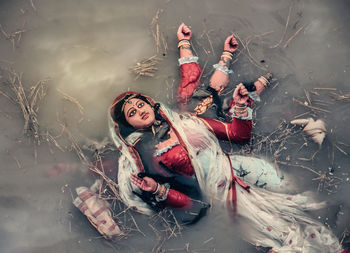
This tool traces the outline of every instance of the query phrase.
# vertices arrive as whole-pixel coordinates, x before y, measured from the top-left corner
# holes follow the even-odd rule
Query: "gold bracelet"
[[[234,110],[235,115],[241,115],[246,113],[248,111],[246,110],[240,111]]]
[[[227,54],[223,54],[222,53],[221,58],[227,58],[231,60],[233,59],[232,56],[231,56]]]
[[[227,51],[225,51],[221,54],[226,55],[227,55],[231,57],[232,59],[233,55],[233,54]]]
[[[232,61],[232,58],[231,58],[227,56],[223,56],[222,54],[221,59],[223,61],[227,60]]]
[[[221,57],[225,57],[230,59],[231,61],[233,57],[233,54],[229,52],[225,51],[223,52]]]
[[[178,48],[183,47],[181,46],[189,45],[190,46],[191,45],[190,42],[188,42],[184,41],[183,43],[183,41],[178,44]]]
[[[162,186],[163,190],[161,196],[161,198],[164,198],[165,194],[166,194],[167,188],[163,185],[162,184],[163,188]]]
[[[187,45],[191,45],[189,41],[187,40],[181,40],[178,44],[178,48],[180,48],[182,46]]]
[[[260,76],[258,79],[258,81],[262,83],[264,86],[265,87],[267,87],[269,83],[269,82],[264,76]]]
[[[162,199],[164,196],[166,192],[166,187],[165,186],[160,184],[159,190],[157,194],[156,194],[159,199]]]
[[[247,106],[241,107],[235,106],[234,109],[235,114],[242,114],[246,113],[248,109]]]

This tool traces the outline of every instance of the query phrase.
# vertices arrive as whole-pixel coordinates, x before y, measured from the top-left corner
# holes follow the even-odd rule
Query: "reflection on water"
[[[71,1],[35,0],[31,1],[15,0],[0,1],[0,22],[5,32],[14,32],[24,24],[25,31],[20,39],[15,40],[16,49],[12,50],[11,39],[0,38],[1,67],[10,66],[23,73],[23,79],[27,88],[38,80],[50,78],[48,94],[39,111],[42,125],[59,133],[57,118],[66,123],[78,140],[93,139],[102,140],[107,134],[106,110],[116,95],[128,89],[144,92],[158,100],[174,106],[174,95],[179,78],[177,64],[176,34],[177,26],[182,22],[191,25],[194,35],[193,44],[205,69],[203,77],[204,83],[208,78],[212,66],[217,60],[225,37],[234,32],[250,50],[241,53],[233,66],[232,86],[244,80],[253,80],[267,69],[275,74],[278,82],[263,95],[263,106],[258,109],[258,121],[254,131],[265,134],[274,130],[282,119],[289,120],[309,110],[293,102],[294,96],[303,102],[308,101],[306,93],[312,98],[312,106],[326,108],[330,113],[318,112],[305,115],[325,118],[330,133],[323,147],[313,161],[302,163],[323,173],[330,172],[343,180],[333,194],[325,190],[319,194],[327,199],[336,199],[342,203],[318,214],[325,221],[333,227],[339,237],[349,222],[350,201],[346,193],[349,188],[348,173],[349,155],[349,134],[344,126],[349,124],[349,107],[347,102],[334,102],[330,95],[331,90],[314,88],[337,88],[336,93],[349,94],[348,82],[350,70],[349,59],[349,36],[347,32],[349,3],[345,0],[330,4],[326,1],[236,1],[223,0],[166,1],[156,0],[144,2],[135,1]],[[137,233],[113,247],[104,241],[72,205],[70,190],[77,186],[91,183],[82,165],[69,166],[60,173],[47,173],[58,163],[77,164],[74,154],[56,152],[52,154],[44,144],[39,149],[38,164],[34,163],[32,146],[21,136],[23,125],[21,115],[16,106],[1,96],[1,160],[3,164],[0,174],[0,252],[116,252],[151,252],[157,238],[147,225],[146,218],[136,216],[148,236],[144,237]],[[188,242],[190,250],[205,249],[209,252],[256,252],[255,248],[237,239],[234,227],[225,214],[214,208],[203,221],[182,231],[182,235],[167,241],[164,248],[172,249],[185,247]],[[128,68],[141,59],[156,54],[155,44],[148,27],[158,8],[164,9],[159,20],[160,29],[167,41],[169,49],[162,59],[156,78],[142,78],[135,81]],[[294,141],[301,144],[290,143],[292,150],[284,150],[281,158],[301,162],[300,157],[310,158],[318,148],[299,136]],[[313,179],[314,175],[303,168],[286,166],[280,168],[298,177],[299,189],[317,191],[318,181]],[[77,99],[83,108],[81,113],[73,103],[63,99],[57,89]],[[290,6],[291,10],[289,25],[285,31],[285,26]],[[279,42],[282,36],[282,41],[278,47],[271,48]]]

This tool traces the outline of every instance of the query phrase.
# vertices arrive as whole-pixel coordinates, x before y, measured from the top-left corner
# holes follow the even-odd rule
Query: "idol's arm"
[[[199,117],[203,121],[210,131],[214,133],[218,139],[236,142],[243,142],[249,140],[251,135],[252,126],[252,122],[251,120],[247,120],[236,118],[234,118],[232,122],[228,123],[213,119]]]
[[[164,202],[168,206],[175,208],[179,208],[188,209],[192,207],[192,202],[190,198],[185,194],[178,191],[170,188],[170,185],[166,183],[162,184],[157,183],[153,178],[146,176],[141,178],[135,173],[131,173],[130,178],[131,182],[137,186],[142,190],[153,194],[157,202]]]
[[[202,70],[198,62],[198,57],[195,57],[192,52],[191,47],[190,38],[191,40],[191,31],[185,24],[181,24],[178,29],[177,36],[179,42],[178,45],[180,55],[179,64],[180,65],[181,81],[177,91],[177,99],[180,104],[184,104],[189,100],[192,95],[194,91],[200,84],[199,80]]]
[[[259,95],[268,84],[268,80],[264,77],[260,77],[254,84],[255,88],[255,92],[248,92],[247,88],[241,83],[235,89],[233,96],[233,101],[230,106],[229,115],[231,118],[231,123],[227,123],[212,119],[206,118],[200,118],[217,137],[218,139],[239,142],[244,142],[250,138],[252,129],[252,106],[254,103],[253,99],[259,99]],[[229,68],[233,57],[233,53],[238,49],[238,43],[232,34],[231,36],[227,37],[224,44],[224,50],[218,63],[214,65],[215,71],[211,78],[210,83],[211,88],[215,89],[219,94],[227,85],[229,81],[229,75],[231,71]]]
[[[230,107],[228,115],[231,117],[231,123],[222,122],[217,120],[201,117],[200,118],[205,124],[211,132],[212,132],[216,135],[218,139],[231,141],[238,142],[243,142],[249,140],[251,135],[252,127],[252,108],[254,104],[254,99],[259,99],[260,94],[268,84],[269,79],[262,76],[257,80],[254,84],[256,91],[252,92],[248,92],[244,85],[242,84],[237,85],[233,95],[233,100]],[[251,94],[254,93],[255,95]]]
[[[226,38],[224,45],[224,49],[220,58],[219,62],[213,66],[215,70],[210,80],[210,87],[214,89],[220,94],[223,89],[226,88],[229,82],[229,74],[233,71],[229,69],[230,67],[231,62],[233,58],[233,54],[238,48],[238,43],[234,37],[235,36],[231,35]]]

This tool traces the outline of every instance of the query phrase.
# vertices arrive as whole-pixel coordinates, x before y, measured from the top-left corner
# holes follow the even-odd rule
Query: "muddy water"
[[[298,134],[287,145],[279,160],[297,162],[323,173],[330,171],[341,180],[331,194],[325,189],[318,194],[321,198],[337,202],[324,211],[313,215],[331,226],[338,237],[350,223],[349,174],[349,156],[339,151],[332,143],[336,143],[344,152],[349,153],[350,148],[338,142],[349,144],[349,102],[334,102],[329,95],[330,90],[318,90],[313,88],[336,88],[338,93],[349,94],[350,65],[348,60],[350,55],[348,28],[350,4],[346,1],[279,1],[275,0],[253,1],[212,1],[208,0],[180,1],[111,1],[77,0],[73,1],[33,0],[34,8],[29,1],[13,0],[1,0],[0,5],[0,22],[6,32],[15,31],[23,25],[26,31],[13,49],[10,40],[0,39],[1,67],[14,67],[17,72],[23,72],[23,83],[28,88],[39,80],[48,79],[48,93],[39,110],[39,119],[42,126],[59,134],[58,120],[65,122],[82,145],[89,139],[101,141],[107,136],[106,109],[116,95],[128,89],[143,92],[174,107],[175,84],[179,81],[177,63],[178,53],[176,49],[176,28],[182,22],[191,25],[194,36],[194,44],[202,65],[206,63],[204,82],[208,77],[212,66],[217,60],[225,37],[233,32],[244,40],[252,38],[249,44],[250,61],[246,50],[232,66],[233,72],[231,85],[246,80],[251,81],[268,70],[272,72],[278,80],[263,96],[263,101],[257,112],[258,119],[254,132],[264,135],[274,130],[282,120],[289,120],[309,110],[292,101],[293,97],[307,103],[305,92],[311,92],[312,105],[328,109],[329,113],[318,112],[305,115],[325,118],[330,133],[321,149],[310,163],[297,158],[310,158],[319,148]],[[46,144],[39,146],[37,164],[33,157],[33,146],[22,136],[23,120],[18,107],[2,96],[0,102],[1,133],[0,208],[0,252],[151,252],[157,239],[148,225],[148,219],[135,215],[147,237],[136,232],[113,247],[104,241],[79,212],[71,204],[71,192],[77,185],[87,185],[91,182],[85,168],[81,166],[72,152],[62,153],[55,149],[51,152]],[[181,249],[189,245],[189,252],[256,252],[255,248],[238,239],[235,229],[226,214],[214,207],[200,223],[184,229],[181,236],[167,240],[163,249]],[[142,78],[135,81],[128,69],[138,60],[155,54],[155,44],[149,30],[149,25],[157,9],[164,9],[159,20],[160,30],[164,33],[169,49],[164,55],[155,78]],[[315,175],[300,167],[281,166],[281,170],[291,173],[298,179],[298,191],[310,190],[316,192],[319,181],[313,179]],[[77,99],[84,109],[81,113],[76,106],[64,100],[59,90]],[[52,168],[63,162],[67,167],[63,173],[54,174]],[[284,34],[286,20],[291,6],[289,24]],[[327,105],[317,104],[317,99],[332,103]],[[6,91],[6,86],[2,81],[1,89]],[[272,159],[271,154],[266,153],[268,159]]]

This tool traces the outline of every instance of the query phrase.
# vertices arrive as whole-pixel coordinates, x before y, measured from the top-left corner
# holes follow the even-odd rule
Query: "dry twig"
[[[330,95],[334,100],[339,101],[347,102],[350,101],[350,93],[342,95],[343,94],[338,94],[334,92],[331,92]]]
[[[162,50],[164,54],[166,54],[168,49],[168,46],[164,35],[160,30],[159,21],[160,15],[163,11],[163,9],[158,9],[150,24],[150,29],[154,38],[156,46],[157,53],[158,53]]]
[[[332,88],[322,87],[324,88],[319,87],[317,88],[312,88],[315,90],[331,90],[336,91],[337,89],[336,88]]]
[[[130,216],[138,232],[140,233],[145,237],[147,236],[143,233],[145,232],[142,232],[137,224],[135,219],[131,213],[129,213]]]
[[[299,33],[305,26],[305,25],[301,27],[295,32],[296,33],[292,35],[286,42],[283,46],[283,48],[286,48],[289,44]]]
[[[239,50],[237,57],[242,53],[246,55],[247,56],[249,61],[255,66],[262,70],[267,71],[267,69],[259,64],[259,63],[251,54],[249,47],[249,45],[253,38],[261,37],[271,33],[272,31],[258,35],[250,36],[248,40],[245,42],[236,34],[233,33],[235,37],[236,38],[238,39],[243,47],[243,50]],[[247,53],[244,52],[245,49]],[[236,60],[232,62],[234,63],[237,59]]]
[[[345,228],[345,229],[342,234],[341,237],[340,244],[343,244],[345,238],[349,237],[350,233],[348,229],[349,228]]]
[[[84,109],[82,105],[81,105],[77,99],[65,93],[59,89],[57,87],[57,91],[62,94],[63,98],[68,101],[76,105],[78,108],[81,114],[84,114]]]
[[[346,152],[342,149],[336,144],[333,145],[342,153],[347,156],[349,154]]]
[[[6,153],[12,158],[14,159],[16,163],[18,168],[21,169],[22,169],[22,165],[21,164],[17,158],[16,156],[15,156],[11,153],[10,153],[8,149],[6,149]]]
[[[293,101],[296,102],[301,105],[310,109],[314,111],[319,111],[328,113],[331,111],[324,109],[313,106],[311,106],[302,102],[297,99],[293,98]]]
[[[33,2],[33,0],[29,0],[30,2],[30,4],[34,11],[37,11],[37,9]]]
[[[292,8],[292,3],[289,8],[288,16],[287,17],[286,24],[284,30],[284,31],[280,40],[278,43],[271,47],[269,48],[275,48],[279,46],[282,42],[286,34],[287,29],[289,24],[290,17]]]

